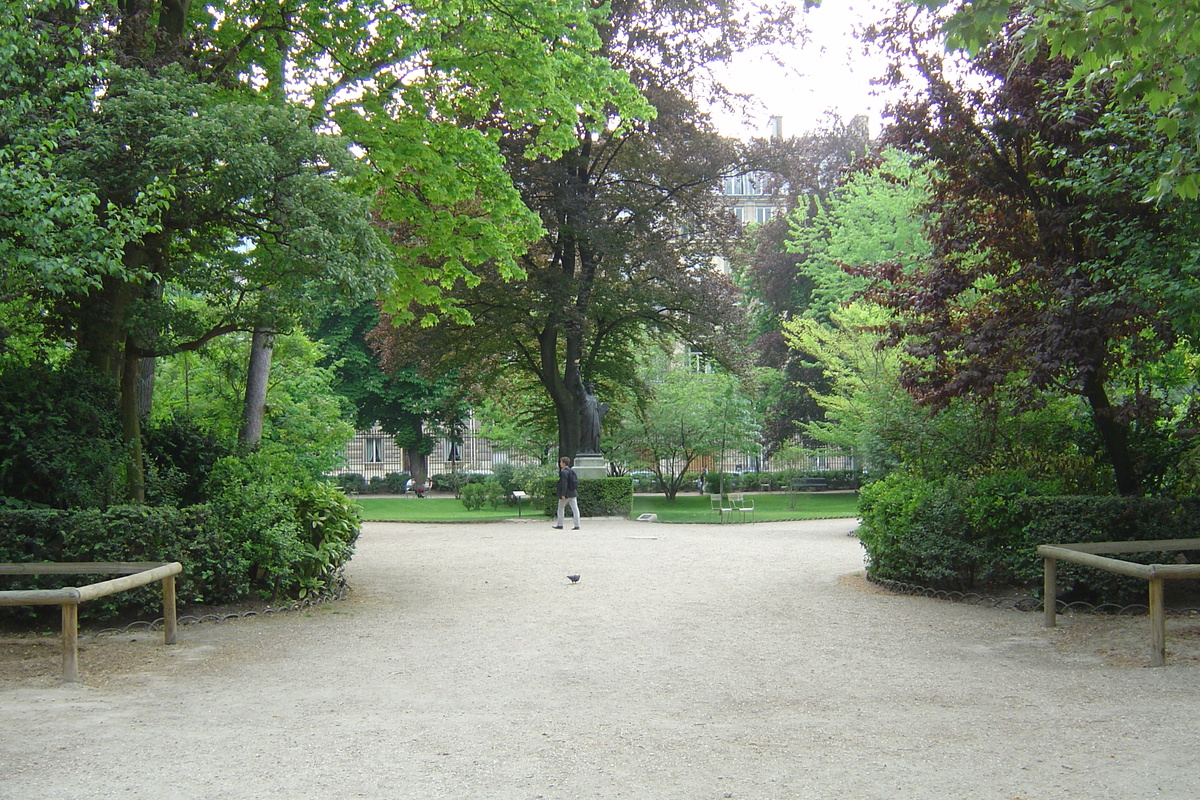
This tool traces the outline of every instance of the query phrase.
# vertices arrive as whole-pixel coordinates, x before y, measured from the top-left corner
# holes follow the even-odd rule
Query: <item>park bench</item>
[[[813,491],[828,489],[828,483],[824,478],[814,477],[809,477],[805,478],[797,479],[793,482],[793,491]]]
[[[45,589],[0,591],[0,605],[60,605],[62,617],[63,680],[69,682],[78,681],[78,607],[81,603],[162,580],[164,644],[175,644],[177,635],[175,578],[183,569],[179,562],[65,562],[59,563],[39,562],[35,563],[0,563],[0,574],[17,575],[92,575],[115,574],[121,577],[77,587]]]

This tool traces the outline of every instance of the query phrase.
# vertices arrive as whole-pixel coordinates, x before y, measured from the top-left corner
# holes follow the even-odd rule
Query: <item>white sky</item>
[[[871,119],[871,134],[878,134],[884,100],[875,96],[869,80],[882,74],[885,62],[863,54],[863,46],[852,34],[858,27],[882,18],[890,4],[885,0],[822,0],[821,6],[802,15],[803,25],[811,31],[808,44],[770,49],[783,65],[778,65],[756,53],[745,53],[730,66],[726,80],[732,90],[755,95],[758,101],[748,122],[736,117],[714,113],[714,121],[722,134],[744,138],[768,135],[768,121],[771,116],[782,116],[784,137],[797,135],[817,127],[826,111],[832,111],[846,121],[859,114],[867,114]]]

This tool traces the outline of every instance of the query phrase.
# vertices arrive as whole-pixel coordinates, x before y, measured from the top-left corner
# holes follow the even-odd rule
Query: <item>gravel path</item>
[[[0,800],[99,798],[166,800],[373,798],[380,800],[772,799],[831,800],[1123,800],[1200,798],[1199,622],[1172,621],[1167,668],[1145,670],[1148,622],[1076,617],[1050,631],[1040,627],[1040,615],[883,594],[861,580],[862,551],[846,520],[725,526],[586,520],[580,533],[552,531],[545,522],[525,520],[483,525],[367,524],[350,570],[351,598],[312,611],[181,628],[178,646],[146,634],[99,639],[80,654],[81,684],[60,685],[55,654],[0,662]]]

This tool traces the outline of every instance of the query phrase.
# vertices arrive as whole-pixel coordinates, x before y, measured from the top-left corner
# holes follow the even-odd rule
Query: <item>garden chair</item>
[[[745,520],[748,511],[752,522],[754,518],[755,503],[753,499],[747,497],[742,493],[731,495],[731,500],[732,510],[741,513],[743,523]]]
[[[731,520],[734,509],[728,500],[719,493],[715,493],[710,496],[710,522],[713,512],[717,513],[719,521],[724,521],[727,513]]]

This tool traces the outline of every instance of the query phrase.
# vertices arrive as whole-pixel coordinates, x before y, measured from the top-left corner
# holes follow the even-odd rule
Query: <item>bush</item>
[[[488,481],[484,483],[469,483],[462,487],[461,498],[467,510],[479,510],[486,504],[493,509],[497,509],[506,504],[509,494],[498,481]]]
[[[544,507],[549,503],[553,505],[557,471],[553,465],[529,465],[517,469],[514,476],[515,488],[522,490],[529,496],[531,507]]]
[[[313,532],[307,509],[316,509],[331,518],[330,524],[337,528],[346,521],[337,517],[339,503],[323,492],[335,491],[308,476],[295,462],[283,455],[257,452],[223,459],[215,466],[209,488],[214,515],[236,544],[249,566],[251,587],[261,595],[269,598],[295,596],[298,592],[313,593],[310,547],[320,549],[323,545],[312,540]],[[317,570],[327,578],[332,574],[325,570]],[[341,553],[335,542],[328,546]],[[345,537],[343,533],[336,533],[335,538]]]
[[[151,423],[144,428],[143,438],[147,475],[147,502],[157,506],[188,506],[205,502],[204,485],[217,461],[232,454],[232,449],[222,441],[218,434],[205,428],[198,422],[183,415],[176,414]]]
[[[296,502],[296,513],[302,534],[300,557],[294,569],[297,579],[297,595],[302,598],[333,590],[341,580],[340,571],[353,555],[354,547],[360,531],[361,518],[358,506],[341,492],[321,483],[311,482],[296,487],[293,495]]]
[[[394,494],[403,494],[411,475],[407,472],[388,472],[383,478],[383,485],[385,493]]]
[[[361,474],[355,473],[347,473],[336,476],[334,480],[335,484],[344,492],[348,494],[361,494],[366,493],[368,486],[366,479]]]
[[[1200,511],[1200,498],[1171,499],[1163,498],[1062,496],[1060,480],[1036,479],[1012,471],[975,478],[950,477],[932,480],[901,470],[863,488],[860,510],[864,521],[858,532],[868,557],[868,573],[874,578],[895,580],[924,586],[962,590],[1018,586],[1037,592],[1043,577],[1042,562],[1035,551],[1039,544],[1188,538],[1193,535],[1195,519]],[[1145,601],[1146,582],[1066,562],[1059,565],[1058,581],[1062,598],[1100,603]],[[1122,559],[1151,563],[1171,563],[1178,553],[1121,554]]]
[[[248,591],[248,568],[234,542],[217,523],[207,506],[152,508],[141,506],[114,506],[104,510],[67,511],[51,510],[0,511],[0,562],[181,561],[185,570],[177,579],[177,596],[181,603],[220,604],[242,599]],[[120,593],[80,605],[80,614],[83,619],[103,619],[130,612],[157,618],[161,611],[161,589],[157,583]],[[53,575],[47,576],[7,576],[0,589],[53,588],[74,582],[110,579]],[[32,617],[35,611],[26,607],[5,608],[17,617]]]
[[[629,517],[632,511],[633,491],[631,479],[627,476],[584,480],[579,481],[578,502],[581,517],[591,517],[614,516]],[[554,517],[557,512],[557,478],[544,480],[542,488],[546,501],[544,506],[547,516]]]
[[[506,495],[511,494],[513,490],[519,488],[517,482],[517,470],[510,462],[501,462],[493,465],[492,472],[492,478],[501,485]]]
[[[0,375],[0,414],[6,435],[0,436],[0,497],[10,497],[24,505],[63,508],[102,508],[115,502],[123,493],[125,452],[116,404],[116,384],[77,359],[55,368],[42,365],[6,368]]]
[[[474,511],[482,509],[486,500],[485,491],[485,487],[481,484],[469,484],[462,487],[461,494],[461,499],[466,509],[470,511]]]
[[[496,481],[488,481],[483,484],[484,497],[487,503],[493,510],[497,509],[506,504],[508,493],[500,482]]]

